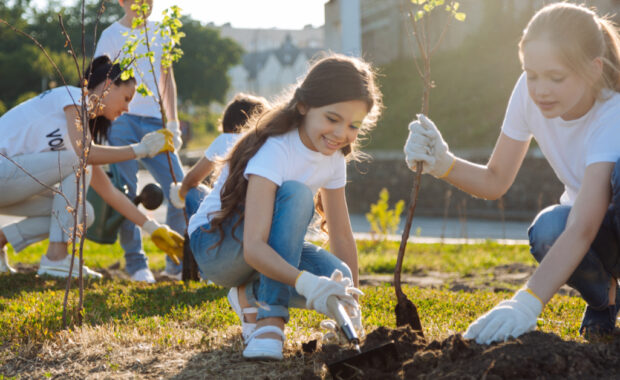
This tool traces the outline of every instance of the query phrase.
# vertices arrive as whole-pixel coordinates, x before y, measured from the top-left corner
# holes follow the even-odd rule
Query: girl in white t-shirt
[[[352,156],[358,134],[366,131],[374,124],[379,113],[381,100],[371,68],[360,59],[334,55],[317,61],[290,97],[248,123],[248,128],[226,159],[224,167],[213,189],[189,222],[190,245],[203,275],[216,284],[230,286],[229,301],[241,320],[246,346],[243,354],[245,358],[282,359],[283,329],[289,317],[289,307],[307,307],[332,316],[326,305],[328,296],[336,296],[345,304],[357,327],[361,329],[361,315],[356,300],[358,277],[357,253],[348,215],[344,188],[346,180],[346,159]],[[303,241],[314,212],[314,196],[318,193],[316,208],[323,218],[322,224],[327,226],[332,253]]]
[[[577,289],[587,303],[580,330],[586,338],[612,333],[616,321],[618,292],[617,278],[620,274],[618,239],[620,235],[620,140],[620,40],[615,26],[585,7],[566,3],[557,3],[542,8],[530,21],[519,44],[519,51],[524,73],[518,81],[511,97],[499,139],[487,165],[479,165],[454,157],[433,122],[422,115],[409,125],[410,134],[405,147],[408,165],[413,169],[422,160],[424,171],[444,180],[475,196],[487,199],[496,199],[502,196],[512,184],[526,154],[531,138],[535,138],[541,150],[565,188],[559,205],[551,206],[540,212],[529,229],[531,253],[541,263],[524,288],[476,320],[465,333],[465,337],[484,343],[505,340],[533,330],[544,305],[565,282]]]
[[[67,208],[74,208],[77,195],[76,174],[79,163],[77,152],[81,152],[82,134],[79,124],[79,109],[77,105],[81,102],[81,91],[78,87],[66,86],[49,90],[11,109],[0,118],[0,133],[3,137],[0,141],[0,214],[27,217],[21,221],[4,226],[0,230],[0,272],[13,272],[7,261],[5,244],[10,243],[17,252],[33,243],[49,237],[47,253],[42,257],[38,273],[66,278],[71,263],[67,248],[73,226],[73,217]],[[113,64],[106,55],[95,59],[85,71],[88,92],[89,114],[88,137],[94,141],[89,144],[87,163],[91,165],[89,170],[90,184],[104,200],[126,217],[140,225],[151,234],[157,245],[171,254],[182,255],[182,237],[154,221],[147,219],[128,198],[114,187],[105,173],[98,165],[155,155],[161,152],[173,150],[171,132],[163,130],[145,136],[141,142],[130,146],[112,147],[97,144],[107,135],[111,121],[126,111],[135,91],[135,79],[121,80],[121,70],[119,64]],[[84,266],[84,274],[90,277],[102,277],[99,273],[93,271]],[[92,207],[87,204],[87,216],[92,222],[93,214]],[[78,275],[78,267],[74,265],[73,276]],[[60,190],[62,195],[51,191],[50,187]],[[82,216],[82,210],[78,210],[78,216]]]

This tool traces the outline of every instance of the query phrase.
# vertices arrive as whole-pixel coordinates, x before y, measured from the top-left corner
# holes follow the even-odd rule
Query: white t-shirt
[[[233,145],[237,142],[241,135],[237,133],[222,133],[213,141],[204,154],[205,158],[210,161],[214,161],[219,158],[219,159],[224,158],[226,154]]]
[[[81,104],[81,89],[71,86],[62,86],[44,92],[16,106],[0,117],[0,152],[10,157],[26,154],[52,151],[69,150],[73,151],[73,147],[68,139],[67,120],[63,109],[68,105]]]
[[[578,119],[566,121],[559,117],[551,119],[546,119],[528,94],[525,72],[519,79],[512,93],[501,131],[510,138],[521,141],[527,141],[533,136],[536,140],[542,152],[559,179],[565,185],[565,190],[560,199],[561,204],[572,205],[575,201],[584,176],[586,167],[596,162],[616,162],[620,156],[620,93],[608,91],[604,94],[604,100],[596,102],[588,112]]]
[[[309,187],[314,195],[320,188],[331,189],[336,189],[344,187],[346,182],[346,161],[344,155],[339,151],[329,156],[308,149],[302,142],[297,128],[285,134],[268,138],[264,144],[249,161],[244,172],[245,179],[251,174],[261,176],[273,182],[278,186],[287,181],[298,181]],[[201,204],[197,212],[190,219],[188,229],[190,235],[198,228],[210,220],[209,214],[220,210],[221,206],[220,195],[222,187],[228,176],[228,164],[223,169],[215,184],[213,189]]]
[[[161,118],[161,114],[158,103],[158,97],[150,63],[146,57],[137,60],[134,64],[134,74],[138,85],[143,83],[153,92],[153,97],[140,95],[136,93],[129,106],[129,113],[135,115]],[[117,21],[112,24],[102,32],[95,51],[95,57],[102,55],[108,55],[112,60],[121,59],[122,48],[129,35],[132,34],[132,29],[124,26]],[[149,41],[150,47],[155,59],[153,63],[154,72],[161,90],[161,58],[163,51],[162,46],[164,41],[160,35],[155,34],[156,26],[154,22],[147,21]],[[144,43],[140,43],[136,50],[136,55],[140,55],[146,53],[147,49]],[[135,29],[133,33],[140,38],[140,29]],[[127,37],[122,34],[128,33]]]

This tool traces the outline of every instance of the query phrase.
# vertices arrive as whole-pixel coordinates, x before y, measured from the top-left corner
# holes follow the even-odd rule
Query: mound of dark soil
[[[538,332],[528,333],[517,339],[491,345],[479,345],[472,341],[463,339],[461,335],[453,335],[442,341],[435,341],[428,343],[408,327],[392,329],[380,327],[368,335],[362,348],[362,353],[390,340],[395,343],[399,358],[379,363],[372,360],[357,364],[353,378],[362,379],[438,379],[442,378],[469,379],[620,379],[620,335],[608,342],[592,343],[582,343],[571,341],[565,341],[553,334]],[[329,364],[354,354],[354,350],[343,350],[340,346],[324,345],[319,353],[322,360]]]

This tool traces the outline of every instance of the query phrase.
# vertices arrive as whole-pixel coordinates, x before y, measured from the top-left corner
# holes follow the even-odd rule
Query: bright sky
[[[172,5],[177,5],[182,9],[182,14],[188,14],[193,18],[206,23],[213,22],[218,25],[230,22],[234,28],[262,28],[301,29],[306,25],[320,26],[324,24],[324,5],[328,0],[165,0],[154,0],[153,20],[157,19],[163,10]]]
[[[229,22],[233,27],[242,28],[264,28],[301,29],[306,25],[320,26],[324,24],[324,5],[328,0],[154,0],[154,10],[151,19],[156,20],[161,19],[161,12],[172,5],[178,5],[182,10],[182,14],[187,14],[204,23],[214,22],[217,26]],[[47,4],[48,0],[34,0],[35,4],[39,6]],[[77,0],[60,0],[65,4],[75,4]]]

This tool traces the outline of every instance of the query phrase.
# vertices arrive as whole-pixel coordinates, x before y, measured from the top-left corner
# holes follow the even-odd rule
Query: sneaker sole
[[[68,272],[64,270],[60,270],[51,268],[46,268],[42,270],[41,269],[36,273],[40,276],[46,275],[59,278],[64,278],[68,277]],[[103,277],[100,273],[83,271],[83,277],[96,279],[100,279]],[[75,269],[72,273],[72,278],[79,278],[79,271]]]

